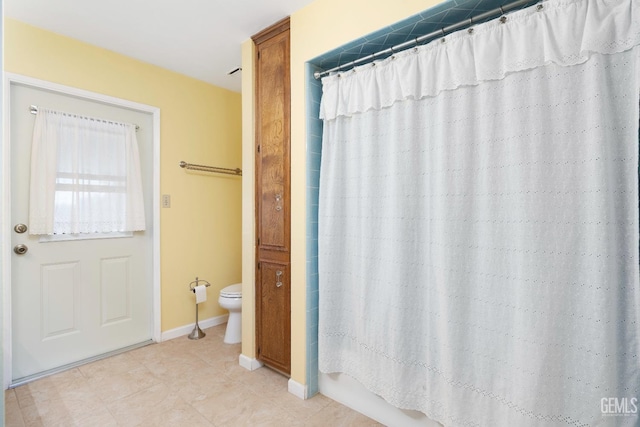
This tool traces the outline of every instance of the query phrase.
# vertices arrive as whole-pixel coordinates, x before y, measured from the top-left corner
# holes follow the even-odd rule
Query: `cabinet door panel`
[[[257,320],[260,326],[260,335],[258,340],[260,360],[277,369],[289,374],[290,356],[290,270],[288,264],[284,264],[261,262],[260,269],[260,278],[257,298],[258,310],[258,316]]]
[[[260,246],[289,251],[289,199],[290,158],[289,153],[290,139],[289,74],[288,70],[289,58],[288,31],[278,35],[258,46],[259,57],[257,66],[258,86],[258,101],[259,113],[257,119],[258,141],[257,174],[259,193],[257,198],[258,210],[258,234]]]

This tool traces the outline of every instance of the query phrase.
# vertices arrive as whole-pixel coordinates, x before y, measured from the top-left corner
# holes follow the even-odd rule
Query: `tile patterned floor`
[[[144,347],[29,383],[5,392],[6,427],[34,426],[87,427],[128,426],[176,426],[181,427],[216,426],[376,426],[380,424],[321,395],[305,400],[299,399],[287,392],[287,378],[267,368],[249,372],[237,364],[241,346],[222,344],[225,324],[205,330],[207,337],[193,342],[184,337]]]

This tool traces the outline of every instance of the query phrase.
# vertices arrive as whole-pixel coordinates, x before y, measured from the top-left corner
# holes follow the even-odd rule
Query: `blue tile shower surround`
[[[321,82],[313,78],[313,73],[322,69],[308,62],[305,67],[306,78],[308,83],[306,109],[307,139],[306,178],[307,182],[306,195],[306,251],[307,255],[306,282],[306,323],[307,327],[306,336],[306,376],[307,392],[309,397],[315,395],[318,391],[318,308],[319,304],[318,279],[318,198],[320,171],[322,132],[322,122],[318,119],[319,115],[322,90]]]
[[[305,68],[307,85],[306,114],[307,133],[306,138],[306,164],[307,168],[306,207],[306,252],[307,256],[306,295],[307,352],[306,369],[307,391],[309,398],[318,392],[318,310],[319,306],[318,245],[318,198],[322,141],[322,122],[319,118],[320,102],[322,91],[321,82],[313,77],[314,72],[326,70],[371,54],[470,18],[508,3],[508,0],[447,0],[427,10],[330,51],[308,62]],[[539,0],[528,2],[524,7],[536,4]]]

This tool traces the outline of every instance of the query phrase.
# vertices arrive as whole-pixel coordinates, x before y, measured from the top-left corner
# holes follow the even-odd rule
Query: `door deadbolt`
[[[24,224],[20,223],[15,225],[14,230],[17,233],[21,234],[26,232],[27,230],[27,226]]]
[[[28,251],[28,247],[26,245],[22,244],[19,244],[14,247],[14,252],[19,255],[23,255],[24,254]]]

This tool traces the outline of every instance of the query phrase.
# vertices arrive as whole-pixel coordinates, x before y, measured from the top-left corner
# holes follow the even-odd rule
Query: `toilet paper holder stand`
[[[187,337],[192,340],[196,340],[205,337],[206,334],[201,330],[198,324],[198,303],[195,304],[196,320],[195,325],[193,331]],[[189,288],[191,292],[195,294],[195,287],[204,285],[208,287],[212,285],[207,281],[196,277],[196,279],[189,283]]]

